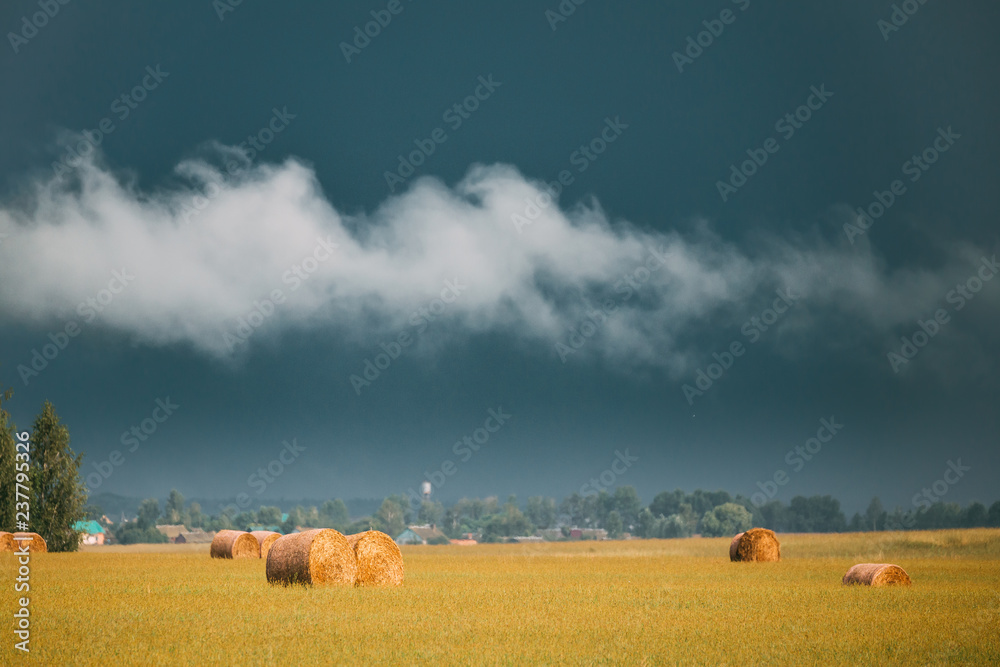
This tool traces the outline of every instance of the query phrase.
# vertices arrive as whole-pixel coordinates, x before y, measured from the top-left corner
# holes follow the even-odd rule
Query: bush
[[[143,528],[134,523],[121,525],[115,533],[116,540],[121,544],[158,543],[165,543],[169,542],[168,538],[162,533],[154,528],[150,527]]]
[[[705,513],[701,522],[701,534],[706,537],[714,537],[731,536],[747,530],[752,527],[752,515],[744,506],[733,503],[724,503]]]

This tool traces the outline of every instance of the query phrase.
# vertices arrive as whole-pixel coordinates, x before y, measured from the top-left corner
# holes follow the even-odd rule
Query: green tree
[[[912,530],[916,523],[916,519],[913,513],[904,511],[901,507],[897,506],[892,513],[887,513],[884,525],[884,530],[891,531]]]
[[[450,537],[454,538],[458,537],[461,532],[461,517],[460,510],[455,506],[446,511],[443,519],[442,530]]]
[[[755,512],[755,525],[777,531],[783,531],[792,530],[793,517],[790,508],[776,500],[772,500],[758,507]]]
[[[264,526],[268,526],[277,525],[282,523],[282,513],[280,508],[276,506],[261,506],[257,514],[257,521]]]
[[[122,544],[151,543],[168,543],[168,538],[156,529],[156,523],[160,515],[159,501],[153,497],[143,501],[138,509],[138,515],[136,521],[120,524],[115,532],[116,539]]]
[[[732,499],[729,493],[724,491],[707,492],[700,489],[697,489],[684,501],[691,504],[696,515],[701,516],[707,511],[711,511],[716,507],[727,503],[731,503]]]
[[[192,502],[189,507],[188,514],[188,526],[191,528],[196,528],[203,527],[208,518],[202,512],[200,504],[196,502]]]
[[[878,526],[882,525],[884,529],[885,521],[885,517],[886,513],[877,495],[871,501],[866,511],[864,516],[866,524],[866,528],[874,532],[879,530]]]
[[[203,524],[203,528],[208,532],[216,532],[220,530],[233,529],[232,521],[228,514],[223,513],[218,516],[210,516]]]
[[[172,525],[176,525],[182,522],[182,518],[184,514],[184,497],[178,490],[172,489],[169,494],[165,505],[164,514],[165,523]]]
[[[407,525],[409,501],[404,498],[402,499],[392,496],[385,498],[379,509],[376,513],[375,517],[382,526],[384,531],[391,536],[395,536],[402,532]]]
[[[378,520],[373,517],[364,517],[349,524],[343,532],[346,534],[355,534],[371,530],[383,529]]]
[[[137,513],[136,525],[142,529],[155,528],[157,520],[160,516],[159,501],[154,498],[148,498],[141,503]]]
[[[487,542],[497,542],[501,537],[524,536],[532,533],[532,527],[530,522],[514,504],[506,504],[503,513],[491,515],[483,529],[483,539]]]
[[[613,497],[614,510],[618,512],[623,522],[624,526],[633,531],[638,522],[638,516],[642,507],[640,499],[634,487],[630,486],[617,487]]]
[[[636,534],[640,537],[648,538],[657,537],[651,533],[653,533],[653,529],[656,523],[656,518],[652,513],[648,507],[646,507],[639,513]]]
[[[973,502],[963,511],[963,527],[986,527],[988,518],[988,510],[981,502]]]
[[[567,523],[571,526],[580,527],[584,525],[586,516],[586,505],[585,498],[578,493],[575,493],[565,498],[560,505],[560,513],[564,516]]]
[[[297,506],[288,512],[286,520],[281,524],[282,532],[286,534],[293,532],[299,527],[304,525],[306,517],[302,507]],[[240,525],[237,517],[234,521],[235,525]]]
[[[659,538],[677,538],[690,537],[694,531],[694,527],[697,522],[694,518],[693,511],[688,503],[682,503],[681,509],[683,513],[677,513],[673,514],[668,517],[662,517],[658,520],[654,530]]]
[[[993,527],[1000,527],[1000,499],[991,505],[988,512],[988,526]]]
[[[444,506],[439,502],[423,500],[418,511],[417,521],[422,524],[436,525],[442,522],[444,514]]]
[[[731,536],[747,530],[752,527],[752,516],[746,508],[736,503],[724,503],[705,513],[701,522],[701,534],[706,537],[712,537]]]
[[[558,512],[555,499],[538,496],[528,498],[524,514],[538,529],[547,529],[555,526]]]
[[[13,389],[8,389],[0,393],[0,531],[13,532],[15,528],[16,478],[16,446],[14,432],[14,426],[10,420],[10,416],[3,407],[3,402],[10,400],[13,394]]]
[[[320,508],[320,514],[323,519],[333,527],[342,527],[347,526],[350,522],[349,512],[347,507],[343,500],[339,499],[325,501]]]
[[[87,496],[78,471],[83,457],[71,451],[69,431],[60,421],[51,403],[46,400],[40,413],[33,424],[31,464],[29,469],[31,506],[31,527],[45,539],[49,552],[77,551],[79,544],[79,533],[71,528],[75,521],[83,520]]]
[[[605,521],[606,529],[608,533],[608,537],[612,539],[617,539],[621,537],[623,533],[623,520],[618,510],[612,510],[608,515]]]
[[[666,517],[679,512],[681,504],[685,502],[685,494],[682,490],[678,489],[671,492],[661,492],[655,496],[649,507],[652,514],[656,517]]]
[[[796,496],[791,499],[788,510],[789,520],[786,529],[796,532],[842,532],[846,530],[847,524],[846,518],[841,510],[839,501],[828,495],[824,496],[815,495],[810,497]]]

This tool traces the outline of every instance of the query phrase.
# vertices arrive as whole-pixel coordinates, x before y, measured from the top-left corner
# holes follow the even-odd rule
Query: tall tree
[[[16,452],[14,432],[14,427],[10,420],[10,415],[3,409],[3,402],[11,399],[13,393],[12,389],[7,389],[0,396],[0,531],[13,531],[15,527],[16,477]]]
[[[67,427],[61,424],[52,404],[46,400],[43,406],[42,411],[34,421],[31,442],[32,447],[30,473],[31,527],[45,539],[49,551],[76,551],[79,545],[79,533],[72,528],[74,522],[83,519],[87,495],[78,471],[83,457],[74,453],[70,447],[70,437]]]
[[[649,508],[654,517],[664,516],[665,517],[679,512],[680,505],[685,502],[685,494],[681,489],[677,489],[672,492],[665,491],[656,495],[650,505]]]
[[[614,503],[614,508],[619,514],[624,526],[631,531],[638,522],[638,515],[642,507],[640,499],[634,487],[630,486],[624,486],[616,488],[613,499]]]
[[[160,514],[159,507],[159,501],[154,498],[148,498],[141,503],[138,509],[137,514],[136,525],[141,529],[146,529],[155,528],[157,520]]]
[[[169,494],[166,503],[164,511],[164,516],[166,523],[174,525],[182,522],[182,518],[184,513],[184,497],[178,490],[172,489]]]
[[[988,510],[981,502],[974,502],[967,506],[963,513],[963,527],[986,527],[988,519]]]
[[[617,539],[622,536],[623,530],[623,520],[618,510],[612,510],[608,515],[605,521],[606,530],[609,538],[613,539]]]
[[[325,501],[320,508],[320,514],[323,519],[328,522],[334,527],[345,526],[350,523],[349,511],[345,503],[340,499]]]
[[[880,523],[884,526],[884,519],[885,511],[882,504],[876,495],[871,501],[865,513],[866,525],[873,531],[877,531]]]
[[[395,536],[402,532],[407,523],[409,502],[407,499],[394,496],[386,497],[376,514],[376,518],[381,522],[384,531],[391,536]]]
[[[988,526],[993,527],[1000,527],[1000,499],[991,505],[988,512]]]
[[[191,528],[198,528],[204,526],[207,517],[202,513],[200,504],[196,502],[192,502],[189,508],[189,524]]]
[[[557,519],[557,507],[555,499],[547,497],[538,496],[528,497],[526,508],[524,512],[525,516],[539,529],[548,529],[554,527]]]
[[[257,513],[257,519],[262,525],[267,526],[282,524],[282,513],[280,508],[276,506],[261,506]]]
[[[418,512],[417,521],[422,524],[435,525],[441,523],[444,515],[444,506],[439,502],[425,500],[421,502]]]

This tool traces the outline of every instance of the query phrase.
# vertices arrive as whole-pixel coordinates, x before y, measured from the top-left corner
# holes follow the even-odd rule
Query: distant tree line
[[[876,496],[863,514],[855,513],[848,522],[838,500],[828,495],[795,496],[786,504],[775,499],[757,507],[747,497],[720,491],[663,491],[645,507],[633,487],[627,486],[585,495],[575,493],[558,502],[552,497],[532,496],[522,505],[514,495],[501,503],[497,497],[464,498],[446,507],[439,501],[412,503],[406,495],[387,496],[374,514],[351,520],[346,504],[340,499],[327,500],[318,506],[296,507],[285,514],[277,506],[262,506],[256,511],[215,515],[205,514],[197,502],[187,505],[181,493],[172,489],[162,509],[157,498],[145,499],[137,509],[137,518],[112,527],[112,534],[121,544],[167,541],[156,525],[170,524],[205,530],[267,528],[287,533],[300,528],[334,528],[347,534],[373,529],[396,536],[412,523],[437,525],[450,539],[472,534],[487,542],[546,531],[546,537],[569,536],[572,529],[603,529],[611,539],[627,534],[647,538],[732,535],[756,525],[781,532],[828,532],[1000,527],[1000,500],[988,507],[976,501],[963,508],[958,503],[928,502],[914,510],[886,510]],[[26,433],[17,431],[3,405],[13,395],[9,389],[0,393],[0,531],[20,531],[18,512],[29,511],[28,529],[42,535],[51,551],[76,551],[80,535],[72,526],[83,518],[102,519],[101,508],[89,505],[79,472],[83,456],[70,449],[70,436],[51,403],[45,401],[28,434],[31,450],[25,454],[17,445]],[[15,497],[27,486],[27,500]]]
[[[902,530],[980,527],[1000,527],[1000,500],[988,508],[976,501],[963,508],[956,503],[937,503],[919,511],[906,512],[899,508],[888,513],[875,497],[864,514],[857,513],[848,521],[837,500],[830,496],[796,496],[787,504],[775,500],[758,507],[742,495],[732,496],[724,491],[680,490],[658,493],[646,507],[632,486],[623,486],[609,492],[586,495],[574,494],[562,500],[541,496],[530,497],[522,506],[514,495],[501,503],[497,497],[464,498],[448,506],[436,501],[422,501],[418,506],[402,495],[387,496],[374,514],[351,521],[346,504],[340,499],[328,500],[318,507],[294,507],[283,520],[279,507],[262,506],[257,512],[245,511],[234,517],[204,515],[196,502],[185,508],[183,495],[172,490],[161,513],[157,499],[146,499],[139,508],[139,519],[120,525],[114,534],[122,542],[166,540],[154,527],[157,523],[182,524],[203,530],[269,528],[288,533],[298,528],[334,528],[346,534],[372,529],[383,531],[395,537],[411,524],[436,524],[450,539],[472,534],[489,543],[548,530],[547,537],[569,537],[572,529],[604,529],[612,540],[627,534],[644,538],[676,538],[698,534],[708,537],[729,536],[756,526],[783,532],[828,532]]]

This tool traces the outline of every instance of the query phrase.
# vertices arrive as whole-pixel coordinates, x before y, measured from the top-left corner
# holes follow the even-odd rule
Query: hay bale
[[[0,552],[12,552],[15,548],[15,544],[12,533],[0,531]]]
[[[403,561],[399,548],[389,535],[379,531],[368,531],[345,537],[354,552],[357,563],[357,573],[355,581],[356,586],[388,585],[393,586],[401,585],[404,577]]]
[[[729,549],[729,553],[731,561],[738,561],[738,547],[740,540],[744,534],[742,532],[733,537]]]
[[[28,544],[28,553],[47,553],[47,545],[45,541],[39,534],[30,532],[15,532],[12,536],[12,540],[14,544],[14,551],[20,551],[24,544]],[[29,537],[33,538],[32,540],[18,541],[18,537]]]
[[[357,571],[356,557],[346,538],[338,531],[331,529],[315,529],[281,536],[271,545],[266,564],[266,575],[269,583],[286,585],[295,584],[312,585],[343,584],[350,585],[354,584]]]
[[[259,546],[259,556],[265,559],[272,545],[281,535],[280,533],[269,531],[254,531],[250,533],[255,539]]]
[[[730,554],[731,560],[743,562],[774,562],[780,560],[780,544],[773,531],[761,528],[753,528],[738,536],[739,540],[735,542],[735,559],[732,542],[730,548]]]
[[[911,580],[907,573],[899,566],[892,564],[863,563],[852,566],[841,580],[844,585],[857,585],[880,586],[902,585],[907,586],[911,585]]]
[[[248,531],[222,530],[217,533],[210,546],[210,554],[212,558],[258,558],[260,551],[259,543]]]

